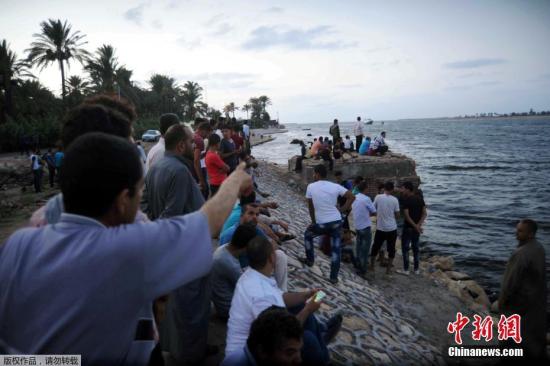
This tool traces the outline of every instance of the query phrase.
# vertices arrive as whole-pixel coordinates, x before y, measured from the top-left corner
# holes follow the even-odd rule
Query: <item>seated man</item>
[[[255,319],[250,328],[250,334],[244,348],[226,357],[221,366],[245,366],[268,365],[302,365],[301,350],[303,346],[303,329],[298,319],[284,308],[272,306],[265,310]]]
[[[373,154],[375,154],[384,155],[388,150],[389,149],[385,142],[386,133],[385,132],[381,132],[381,134],[375,138],[372,147]]]
[[[342,323],[342,315],[333,316],[326,324],[320,323],[313,315],[320,307],[321,301],[308,300],[316,294],[318,290],[312,290],[296,293],[284,292],[279,289],[271,276],[275,267],[276,255],[272,245],[264,237],[256,237],[248,243],[247,252],[250,263],[250,268],[246,270],[237,283],[231,305],[227,334],[226,356],[230,356],[234,352],[240,352],[247,342],[251,325],[261,312],[273,305],[287,308],[294,313],[304,328],[304,344],[302,348],[302,357],[305,364],[318,365],[326,365],[329,361],[329,353],[326,345],[331,341],[338,332]]]
[[[239,193],[252,188],[252,182],[241,165],[220,189],[221,194],[208,202],[197,212],[187,215],[145,223],[133,223],[141,198],[143,183],[142,166],[134,146],[126,139],[99,133],[88,133],[76,139],[67,149],[60,180],[65,211],[57,224],[19,230],[10,237],[0,249],[0,327],[3,341],[24,354],[81,354],[83,363],[93,365],[109,365],[114,364],[147,365],[154,343],[152,322],[143,322],[143,308],[149,308],[149,320],[152,316],[152,300],[207,274],[212,264],[211,238],[221,227]],[[18,263],[17,271],[13,270],[13,263]]]
[[[359,148],[359,154],[362,155],[368,155],[368,154],[370,147],[371,139],[368,135],[365,140],[362,143]]]
[[[248,242],[256,236],[256,227],[249,223],[238,226],[230,242],[221,246],[214,251],[212,270],[210,276],[210,280],[212,291],[212,300],[216,309],[217,315],[226,319],[229,317],[229,311],[234,290],[238,280],[242,273],[242,269],[238,258],[242,255],[245,255]]]
[[[258,228],[259,206],[255,203],[248,203],[242,207],[239,225],[250,223],[256,230],[256,235],[268,238],[263,229]],[[288,280],[288,269],[287,265],[288,259],[285,253],[277,248],[276,254],[278,259],[277,266],[275,269],[275,276],[278,286],[286,292]],[[220,234],[220,244],[225,244],[230,242],[238,226],[237,223]],[[248,260],[246,256],[241,256],[239,259],[243,268],[248,266]],[[277,247],[276,244],[273,245]]]

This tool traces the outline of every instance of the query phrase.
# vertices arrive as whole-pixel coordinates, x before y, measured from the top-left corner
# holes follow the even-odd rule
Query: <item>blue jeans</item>
[[[419,266],[419,238],[420,234],[413,228],[404,226],[402,233],[402,253],[404,265],[404,269],[406,272],[409,268],[409,247],[412,243],[412,248],[414,260],[414,270],[418,270]]]
[[[304,332],[303,337],[303,344],[301,352],[303,365],[326,365],[330,360],[329,352],[323,338],[324,333],[327,331],[325,324],[318,321],[316,317],[311,313],[306,319],[303,325]],[[287,309],[292,314],[296,315],[304,308],[303,304]]]
[[[330,279],[337,279],[339,271],[341,258],[341,234],[342,220],[335,221],[321,224],[312,224],[305,230],[304,238],[307,261],[314,262],[314,252],[313,241],[314,237],[327,234],[331,236],[331,249],[332,253],[331,258],[331,268]]]
[[[370,251],[371,244],[372,240],[372,236],[371,227],[367,227],[367,228],[356,231],[356,255],[358,264],[360,270],[364,272],[367,268]]]

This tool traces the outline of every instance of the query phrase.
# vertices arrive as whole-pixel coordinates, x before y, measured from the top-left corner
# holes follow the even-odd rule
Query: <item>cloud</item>
[[[444,64],[444,67],[454,69],[470,69],[496,65],[503,64],[507,62],[507,60],[499,58],[481,58],[477,59],[473,59],[453,62]]]
[[[125,19],[136,24],[136,25],[140,26],[142,25],[143,17],[143,12],[147,4],[143,3],[135,7],[128,9],[124,14]]]
[[[230,72],[215,72],[211,73],[186,74],[177,76],[177,79],[182,80],[192,80],[201,83],[208,84],[208,87],[225,88],[243,88],[248,87],[257,81],[260,75],[252,73]]]
[[[356,47],[357,42],[347,42],[340,40],[323,41],[321,38],[335,34],[331,27],[326,25],[306,29],[290,28],[282,29],[285,27],[279,26],[262,26],[255,29],[251,32],[248,40],[242,44],[243,48],[249,50],[261,50],[279,46],[299,50],[324,49],[340,49]]]
[[[502,82],[493,80],[494,81],[484,81],[473,84],[461,85],[447,86],[449,87],[444,88],[444,90],[449,91],[465,91],[480,87],[488,87],[498,85]]]
[[[220,13],[213,16],[203,23],[206,26],[211,26],[224,20],[226,17],[224,13]]]
[[[162,29],[163,27],[163,23],[158,19],[157,19],[153,21],[152,20],[151,24],[154,28],[158,29]]]
[[[225,35],[230,32],[234,29],[234,26],[233,26],[228,23],[225,22],[220,24],[217,27],[217,29],[210,33],[210,35],[215,36],[221,36]]]
[[[273,13],[280,13],[284,12],[284,9],[280,7],[274,6],[275,7],[271,7],[267,9],[266,8],[266,12]]]
[[[385,47],[377,47],[369,49],[368,49],[364,52],[369,53],[374,53],[389,50],[392,48],[388,46]]]
[[[342,84],[338,85],[338,87],[343,88],[363,88],[364,86],[363,84],[357,83],[353,83],[351,84]]]
[[[188,50],[192,50],[202,45],[202,41],[200,38],[196,38],[192,40],[189,40],[184,37],[181,37],[176,40],[176,43],[182,47],[186,48]]]

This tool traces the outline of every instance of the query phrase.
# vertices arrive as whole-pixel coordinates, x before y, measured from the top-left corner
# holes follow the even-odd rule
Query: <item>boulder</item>
[[[454,265],[454,261],[452,257],[448,256],[433,256],[435,257],[431,257],[428,261],[434,264],[435,268],[444,271],[451,271]]]
[[[449,271],[445,273],[447,274],[446,275],[453,280],[457,281],[462,280],[469,280],[471,279],[469,275],[467,274],[455,271]]]
[[[475,302],[484,306],[488,309],[491,307],[491,303],[485,291],[476,281],[470,280],[462,281],[465,288],[474,301]]]

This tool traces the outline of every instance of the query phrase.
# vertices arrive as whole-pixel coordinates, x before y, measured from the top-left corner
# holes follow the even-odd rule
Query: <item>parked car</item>
[[[151,141],[155,142],[159,140],[161,135],[160,131],[156,130],[147,130],[142,136],[142,141],[146,142],[147,141]]]

